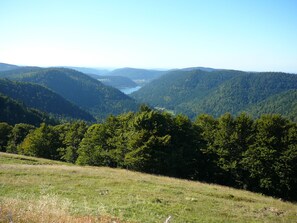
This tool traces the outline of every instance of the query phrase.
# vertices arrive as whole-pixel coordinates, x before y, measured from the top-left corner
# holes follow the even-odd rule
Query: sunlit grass
[[[92,167],[82,167],[71,165],[63,165],[63,163],[28,157],[13,156],[0,153],[0,203],[1,209],[0,222],[9,222],[9,218],[13,218],[13,222],[121,222],[164,222],[168,216],[172,216],[170,223],[199,222],[297,222],[297,205],[246,191],[237,190],[226,187],[151,175],[117,169]],[[118,218],[112,220],[110,216]]]

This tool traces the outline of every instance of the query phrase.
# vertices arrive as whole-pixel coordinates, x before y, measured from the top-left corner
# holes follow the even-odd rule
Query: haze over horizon
[[[232,0],[189,0],[181,1],[159,0],[144,1],[128,0],[124,1],[116,0],[104,0],[100,1],[90,0],[81,1],[35,0],[1,0],[0,5],[0,25],[2,33],[0,37],[0,62],[21,65],[46,66],[63,66],[100,67],[116,68],[121,67],[154,68],[182,68],[199,66],[226,69],[235,69],[249,71],[279,71],[297,73],[297,12],[297,1],[291,0],[244,0],[240,1]]]

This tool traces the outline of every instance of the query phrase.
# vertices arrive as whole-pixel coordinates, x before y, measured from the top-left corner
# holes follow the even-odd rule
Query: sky
[[[0,0],[0,62],[21,65],[46,66],[74,66],[111,68],[126,67],[149,68],[181,68],[197,66],[252,71],[279,71],[297,73],[297,0],[292,0]]]

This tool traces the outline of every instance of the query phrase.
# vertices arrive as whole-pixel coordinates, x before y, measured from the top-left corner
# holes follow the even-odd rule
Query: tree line
[[[0,147],[1,151],[65,161],[82,165],[104,166],[120,168],[187,179],[220,184],[249,190],[290,200],[297,200],[297,124],[277,114],[263,115],[255,120],[245,113],[235,116],[227,113],[218,118],[205,114],[198,116],[195,121],[191,121],[187,116],[181,115],[174,116],[165,112],[153,110],[146,106],[141,106],[140,111],[126,113],[116,116],[110,116],[102,123],[89,125],[83,121],[70,122],[53,126],[45,124],[36,127],[26,124],[17,124],[13,126],[6,123],[0,123]]]

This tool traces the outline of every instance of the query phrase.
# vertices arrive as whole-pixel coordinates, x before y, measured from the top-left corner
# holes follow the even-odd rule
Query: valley
[[[0,72],[0,149],[3,162],[12,165],[19,173],[18,164],[25,170],[33,161],[38,165],[43,165],[41,158],[46,158],[45,163],[52,163],[61,175],[68,175],[68,168],[77,168],[78,173],[86,168],[97,176],[96,171],[113,171],[118,180],[117,170],[125,179],[114,185],[113,181],[95,183],[85,180],[78,185],[92,185],[91,189],[108,185],[103,195],[108,195],[110,190],[114,190],[117,195],[106,200],[94,200],[87,196],[95,196],[87,189],[76,185],[70,186],[76,191],[81,191],[80,196],[74,197],[62,189],[54,176],[55,189],[45,196],[53,197],[52,193],[60,194],[56,199],[66,201],[73,199],[62,213],[57,211],[43,217],[49,219],[65,218],[73,222],[88,219],[92,222],[108,222],[112,219],[117,222],[150,222],[163,221],[170,215],[178,222],[214,221],[243,222],[247,219],[260,222],[280,221],[295,222],[295,207],[267,205],[249,204],[251,197],[263,194],[288,201],[296,202],[296,164],[297,126],[296,122],[297,106],[296,94],[297,88],[297,75],[277,72],[249,72],[195,67],[158,72],[141,69],[117,69],[112,76],[111,71],[101,74],[87,74],[68,68],[58,68],[22,67],[5,64]],[[171,185],[188,180],[202,190],[217,183],[219,194],[211,196],[210,201],[206,194],[200,195],[194,187],[182,186],[190,200],[183,201],[182,192],[176,200],[171,192],[163,194],[159,190],[170,190],[171,186],[160,183],[167,176]],[[160,195],[153,201],[146,201],[144,196],[153,196],[146,191],[137,195],[140,200],[134,200],[130,197],[130,192],[138,190],[136,181],[128,176],[132,173],[141,175],[145,173],[151,178],[159,174],[160,180],[150,182],[151,186],[139,184]],[[19,212],[13,206],[23,210],[24,201],[13,196],[15,194],[21,195],[17,187],[10,185],[0,197],[4,202],[3,210]],[[222,206],[221,202],[231,202],[229,207],[216,214],[207,206],[207,210],[196,203],[202,201],[212,204],[214,198],[218,206]],[[38,193],[25,192],[32,201],[32,205],[42,201],[37,188]],[[133,78],[143,78],[151,73],[157,75],[146,79],[146,84],[138,85]],[[234,206],[243,218],[236,215],[226,215],[226,210]],[[246,190],[237,193],[250,193],[241,197],[225,190],[235,190],[228,187]],[[40,189],[38,180],[34,181],[31,177],[40,176],[39,170],[33,170],[30,180]],[[24,212],[30,222],[39,222],[38,214],[31,216],[28,212]],[[126,207],[122,201],[116,202],[117,196],[125,197],[132,202]],[[98,202],[102,203],[100,214],[93,209]],[[85,211],[80,204],[83,198],[91,199],[90,203],[84,203]],[[180,212],[178,203],[184,203],[187,210]],[[126,177],[131,180],[133,187],[129,189]],[[204,213],[201,217],[196,215],[197,211]],[[17,202],[12,206],[6,205],[10,202]],[[7,166],[1,166],[2,170],[6,170]],[[193,206],[187,201],[194,201]],[[149,210],[149,215],[143,210]],[[66,183],[62,180],[61,185]]]
[[[0,223],[226,223],[297,223],[297,62],[297,1],[246,0],[176,1],[168,0],[128,1],[71,1],[1,0],[0,5],[0,163]]]

